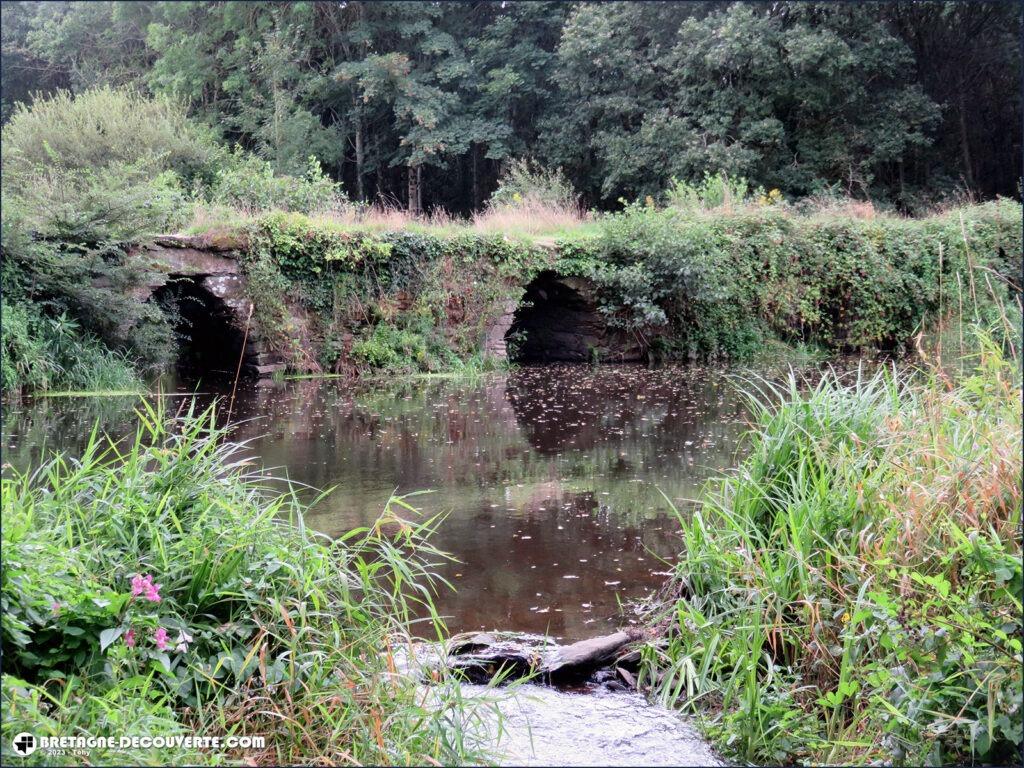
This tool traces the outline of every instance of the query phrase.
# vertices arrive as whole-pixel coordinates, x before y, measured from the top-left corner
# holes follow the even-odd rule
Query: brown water
[[[276,473],[316,488],[336,487],[311,510],[307,523],[331,536],[374,521],[393,492],[434,491],[410,500],[426,514],[447,513],[433,542],[459,559],[441,569],[458,591],[439,595],[437,602],[450,630],[503,629],[548,633],[566,642],[598,634],[621,622],[620,603],[644,596],[660,586],[680,545],[668,498],[683,512],[710,474],[734,465],[744,414],[739,395],[723,370],[698,367],[649,369],[629,366],[565,366],[535,366],[474,379],[409,379],[392,386],[357,389],[333,380],[308,380],[247,387],[240,391],[234,407],[238,438],[250,440],[253,453]],[[18,467],[32,466],[46,450],[80,448],[95,420],[115,434],[128,431],[135,402],[132,398],[54,398],[7,406],[3,419],[4,461]],[[209,396],[219,390],[203,385]]]

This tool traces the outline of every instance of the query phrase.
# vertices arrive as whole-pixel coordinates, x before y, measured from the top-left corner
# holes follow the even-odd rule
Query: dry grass
[[[893,215],[889,213],[878,211],[871,201],[864,201],[845,198],[823,197],[811,197],[801,202],[800,209],[803,214],[809,216],[815,216],[872,220],[883,216],[888,217]]]
[[[440,234],[454,234],[465,232],[531,237],[558,235],[580,227],[594,218],[577,206],[567,207],[537,201],[525,200],[518,204],[490,208],[468,219],[459,217],[440,207],[418,217],[399,207],[387,205],[356,206],[348,205],[311,212],[311,221],[335,228],[376,232],[405,230],[410,231],[428,231]],[[267,211],[197,203],[185,231],[194,234],[237,230],[253,222]]]
[[[572,206],[560,205],[538,200],[524,199],[521,203],[514,205],[494,206],[474,216],[472,226],[476,231],[491,234],[511,232],[528,235],[542,235],[566,231],[579,227],[592,218],[577,205]]]

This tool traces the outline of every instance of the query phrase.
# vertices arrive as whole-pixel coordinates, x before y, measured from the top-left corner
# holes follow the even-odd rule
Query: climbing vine
[[[869,347],[892,348],[908,343],[938,312],[967,305],[976,319],[1002,333],[1018,326],[1022,240],[1020,204],[1002,199],[924,219],[827,215],[802,216],[777,205],[706,215],[637,203],[600,219],[592,234],[558,241],[552,253],[526,241],[471,231],[363,231],[296,213],[270,213],[251,224],[245,261],[260,328],[298,366],[338,370],[372,368],[434,371],[479,363],[486,328],[544,267],[594,282],[599,309],[608,325],[647,340],[659,358],[741,358],[755,354],[769,338],[839,350]]]
[[[479,355],[486,324],[519,289],[518,280],[547,260],[544,252],[527,243],[499,236],[460,232],[451,236],[412,231],[369,232],[355,230],[300,214],[276,212],[258,219],[250,228],[245,262],[260,327],[296,365],[304,364],[293,340],[304,335],[301,349],[315,348],[317,367],[334,370],[374,368],[434,371],[483,362]],[[305,328],[299,329],[292,318],[300,318]],[[292,322],[291,333],[281,333]]]

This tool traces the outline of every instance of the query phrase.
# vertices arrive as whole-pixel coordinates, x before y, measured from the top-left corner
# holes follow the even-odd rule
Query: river
[[[310,509],[306,524],[331,536],[374,522],[391,496],[429,490],[408,499],[425,516],[445,514],[432,542],[455,558],[436,569],[456,587],[441,591],[435,603],[450,632],[497,629],[549,634],[563,644],[598,635],[635,621],[625,606],[652,593],[664,582],[680,546],[674,510],[686,514],[708,478],[736,464],[747,411],[734,381],[737,371],[703,366],[672,367],[545,365],[469,378],[408,378],[352,384],[328,378],[241,384],[232,408],[233,434],[271,474],[303,485],[300,493],[312,499],[318,489],[335,489]],[[502,744],[512,762],[560,764],[656,764],[685,755],[688,761],[712,765],[716,759],[687,723],[633,695],[594,689],[589,696],[530,686],[503,709],[506,734]],[[2,423],[5,461],[17,468],[33,466],[51,450],[80,451],[94,423],[115,436],[133,434],[135,397],[85,398],[41,397],[7,405]],[[194,395],[201,405],[230,393],[230,383],[174,379],[161,382],[169,412]]]
[[[233,410],[237,438],[249,441],[252,453],[274,474],[319,489],[336,489],[311,509],[306,524],[332,536],[374,521],[392,494],[431,490],[408,500],[426,515],[446,514],[432,542],[457,560],[438,569],[457,589],[440,593],[436,603],[450,630],[507,629],[549,634],[566,643],[603,632],[621,622],[620,604],[648,595],[662,583],[679,546],[670,502],[684,512],[710,475],[733,464],[745,410],[724,370],[700,367],[578,366],[535,366],[474,378],[406,379],[390,384],[354,387],[327,379],[289,381],[240,387]],[[50,449],[79,450],[95,420],[115,435],[130,431],[135,398],[40,398],[5,408],[3,428],[6,461],[24,469]],[[226,393],[224,386],[177,382],[178,389],[199,388],[201,402]]]

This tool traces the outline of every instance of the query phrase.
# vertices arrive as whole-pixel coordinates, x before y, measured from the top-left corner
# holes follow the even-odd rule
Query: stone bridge
[[[233,374],[240,363],[246,375],[267,377],[288,367],[253,322],[247,281],[239,259],[246,244],[235,239],[212,236],[161,236],[128,252],[152,276],[147,284],[135,290],[138,300],[171,300],[178,308],[180,337],[188,341],[181,346],[181,364],[198,370]],[[521,297],[508,299],[485,329],[482,341],[484,355],[519,362],[634,362],[643,360],[647,351],[635,337],[609,327],[598,310],[595,287],[587,279],[545,270],[523,287]]]
[[[267,377],[287,367],[283,358],[275,352],[253,324],[247,282],[239,260],[243,243],[233,240],[204,236],[161,236],[131,250],[128,256],[141,264],[151,276],[149,283],[136,289],[136,297],[141,300],[173,298],[180,312],[178,332],[191,343],[183,345],[182,362],[202,370],[224,371],[233,374],[241,361],[243,374]]]
[[[595,286],[587,278],[561,275],[553,270],[544,270],[526,285],[520,298],[506,303],[501,314],[487,329],[484,342],[485,354],[517,362],[638,362],[645,358],[646,350],[637,338],[625,332],[610,328],[599,311]]]

